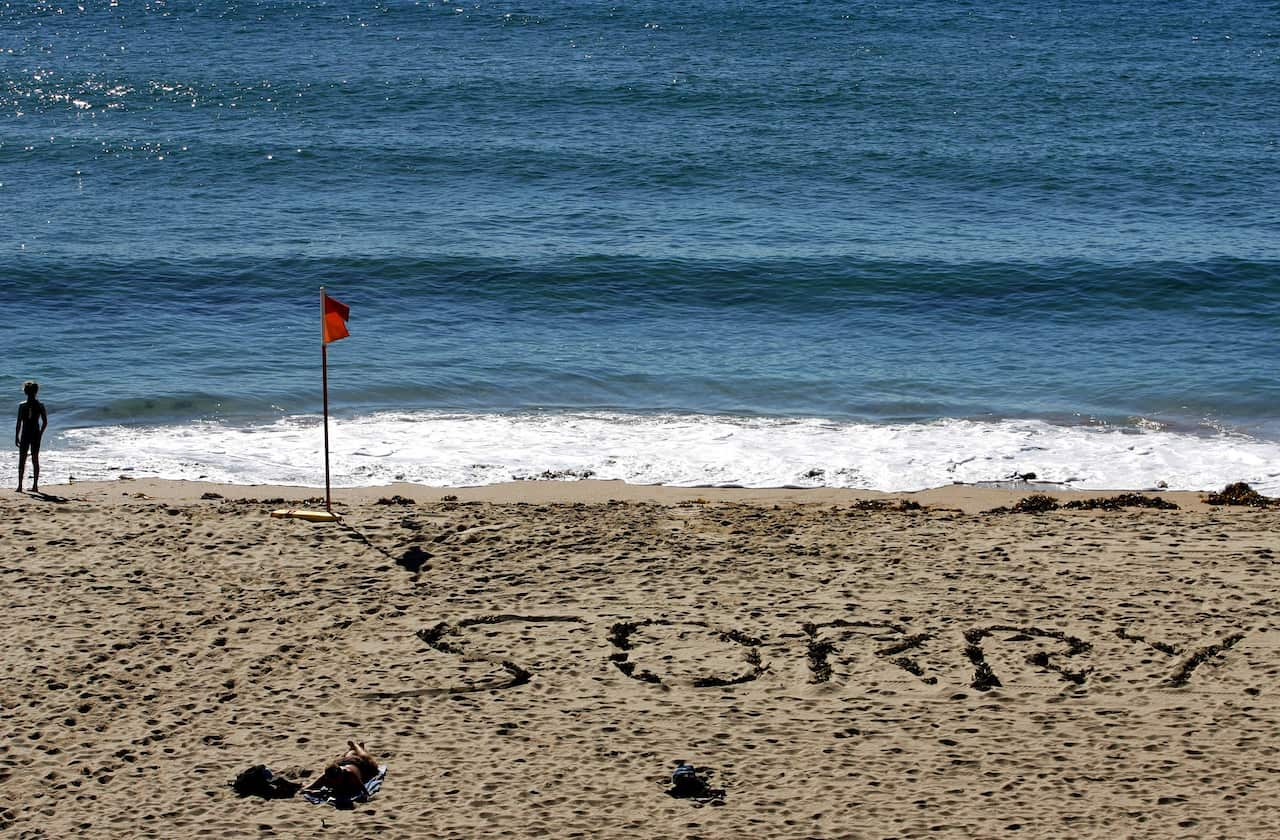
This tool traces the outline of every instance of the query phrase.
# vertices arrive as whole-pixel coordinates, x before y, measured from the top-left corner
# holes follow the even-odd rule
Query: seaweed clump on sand
[[[1104,498],[1091,498],[1060,503],[1052,497],[1042,494],[1031,495],[1022,499],[1011,507],[999,507],[986,512],[990,514],[1037,513],[1059,510],[1097,510],[1114,511],[1126,508],[1146,508],[1166,510],[1176,510],[1180,508],[1177,504],[1162,498],[1133,493],[1128,493]]]
[[[1124,508],[1146,508],[1166,510],[1176,510],[1180,507],[1175,503],[1162,498],[1133,493],[1128,493],[1106,498],[1093,498],[1081,500],[1074,500],[1061,505],[1065,509],[1092,510],[1118,510]]]
[[[988,514],[1037,513],[1057,510],[1061,507],[1054,498],[1043,494],[1034,494],[1021,499],[1011,507],[1000,507],[989,510]]]
[[[910,500],[899,499],[895,500],[883,499],[862,499],[851,503],[850,511],[890,511],[903,512],[924,510],[920,503]]]
[[[269,498],[252,498],[224,499],[219,503],[228,507],[235,508],[255,507],[265,505],[300,504],[295,500],[288,500],[283,497],[273,497]]]
[[[1247,506],[1261,508],[1280,507],[1280,500],[1264,496],[1252,489],[1249,484],[1242,482],[1238,482],[1227,485],[1221,492],[1210,492],[1204,500],[1211,505]]]

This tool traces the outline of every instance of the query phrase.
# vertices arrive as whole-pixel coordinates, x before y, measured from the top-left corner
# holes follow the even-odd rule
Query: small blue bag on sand
[[[677,766],[673,772],[671,778],[673,788],[672,793],[677,796],[696,796],[704,794],[708,788],[705,781],[699,777],[693,764],[683,763]]]

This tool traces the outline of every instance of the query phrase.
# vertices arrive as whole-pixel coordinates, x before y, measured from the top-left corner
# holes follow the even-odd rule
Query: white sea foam
[[[845,487],[905,491],[961,482],[993,481],[1024,473],[1083,489],[1209,489],[1244,480],[1263,493],[1280,494],[1280,444],[1236,434],[1189,435],[1160,429],[1054,425],[1029,419],[988,422],[961,420],[882,425],[822,420],[665,415],[643,416],[608,413],[495,415],[416,412],[377,414],[331,422],[333,486],[376,486],[400,480],[439,486],[479,485],[551,475],[616,479],[639,484]],[[252,484],[323,485],[322,439],[319,418],[308,415],[250,427],[209,423],[156,427],[115,426],[74,429],[46,442],[45,483],[128,475]],[[6,481],[15,479],[15,458],[1,468]]]

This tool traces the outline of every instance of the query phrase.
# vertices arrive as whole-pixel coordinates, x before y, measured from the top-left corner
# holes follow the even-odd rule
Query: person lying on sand
[[[379,774],[378,763],[365,748],[364,742],[348,741],[348,749],[346,753],[327,765],[323,773],[304,788],[303,793],[318,793],[322,790],[327,790],[332,797],[343,799],[353,799],[365,793],[365,784]]]

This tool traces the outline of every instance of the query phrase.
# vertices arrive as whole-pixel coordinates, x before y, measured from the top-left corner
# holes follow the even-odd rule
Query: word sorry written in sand
[[[1226,630],[1201,640],[1174,644],[1120,626],[1092,642],[1052,628],[994,623],[945,632],[915,632],[905,625],[884,621],[835,620],[801,625],[796,632],[782,633],[771,639],[694,620],[645,619],[632,621],[594,622],[575,616],[495,614],[438,623],[416,634],[432,650],[473,667],[474,675],[456,686],[374,694],[381,697],[496,690],[524,685],[537,673],[581,667],[594,650],[625,678],[657,685],[683,685],[698,688],[736,685],[760,680],[767,673],[784,680],[787,674],[810,684],[881,683],[967,686],[982,692],[1003,686],[1058,685],[1069,689],[1093,684],[1115,688],[1183,688],[1206,669],[1215,673],[1196,681],[1210,683],[1231,665],[1230,655],[1249,666],[1252,654],[1240,643],[1252,634],[1264,643],[1263,654],[1272,651],[1274,631],[1264,628]],[[1261,690],[1251,683],[1243,691],[1255,695]]]

